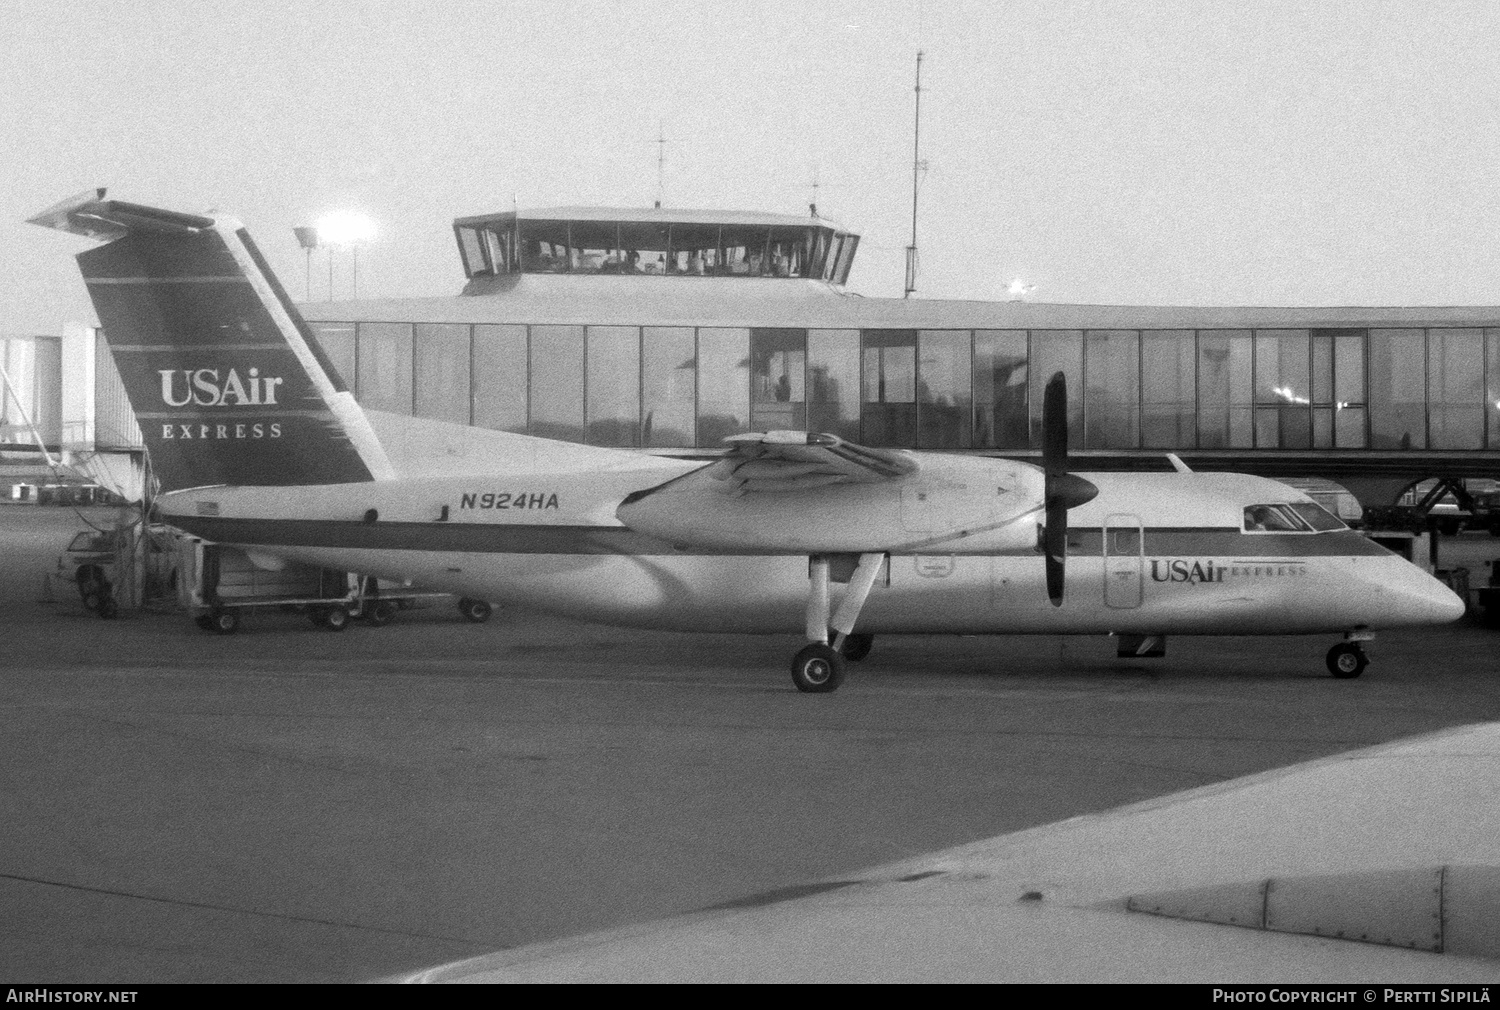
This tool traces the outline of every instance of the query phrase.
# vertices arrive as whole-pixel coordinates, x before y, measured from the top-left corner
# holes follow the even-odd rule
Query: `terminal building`
[[[708,453],[733,433],[782,429],[822,431],[872,446],[1031,456],[1039,451],[1041,388],[1057,370],[1067,375],[1072,445],[1085,468],[1162,468],[1170,451],[1197,468],[1336,480],[1369,505],[1390,504],[1405,487],[1423,478],[1500,477],[1500,307],[1417,308],[1139,307],[860,297],[845,290],[860,236],[822,217],[735,212],[567,207],[459,218],[453,228],[466,283],[455,297],[307,303],[301,310],[358,401],[372,409],[571,441],[676,454]],[[13,386],[0,401],[0,456],[13,462],[46,446],[60,461],[115,474],[106,482],[135,496],[143,474],[141,440],[104,341],[87,327],[71,327],[60,337],[5,337],[0,350]]]
[[[303,307],[319,339],[361,402],[370,408],[578,442],[676,452],[719,448],[725,435],[754,430],[807,428],[874,446],[1027,455],[1039,449],[1041,386],[1058,370],[1069,379],[1072,444],[1103,467],[1159,466],[1169,450],[1196,467],[1340,479],[1370,504],[1388,504],[1401,488],[1423,477],[1500,474],[1500,308],[1279,308],[1135,307],[859,297],[844,290],[860,237],[823,218],[767,214],[570,207],[459,218],[453,225],[467,284],[455,297],[315,303]]]
[[[143,485],[145,452],[142,437],[107,345],[96,328],[70,324],[62,334],[0,334],[0,498],[29,501],[46,484],[99,483],[134,501],[140,498]]]

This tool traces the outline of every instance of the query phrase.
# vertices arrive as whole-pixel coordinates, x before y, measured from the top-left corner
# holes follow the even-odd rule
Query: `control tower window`
[[[671,255],[669,273],[701,276],[721,274],[722,258],[720,247],[720,227],[716,225],[695,225],[679,224],[671,227]]]
[[[459,227],[458,232],[466,274],[471,277],[477,275],[491,272],[490,263],[486,260],[484,245],[480,237],[479,229],[471,227]]]
[[[466,274],[471,278],[479,275],[511,273],[516,267],[514,226],[503,223],[486,226],[459,226],[457,232]]]
[[[768,250],[769,232],[765,227],[725,226],[722,230],[722,245],[724,256],[723,273],[732,276],[760,276],[764,274]]]
[[[614,265],[606,268],[605,272],[615,272],[627,274],[650,274],[659,275],[666,272],[669,229],[666,225],[649,222],[623,222],[615,226],[618,236],[618,258]]]
[[[570,251],[568,241],[568,222],[536,222],[526,224],[521,232],[522,270],[532,273],[559,273],[568,271],[570,264]]]

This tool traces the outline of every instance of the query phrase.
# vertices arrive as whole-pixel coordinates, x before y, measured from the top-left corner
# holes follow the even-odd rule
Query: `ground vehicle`
[[[253,608],[295,609],[305,613],[314,625],[334,631],[344,630],[353,619],[360,618],[377,627],[392,622],[399,610],[449,595],[422,591],[410,586],[344,571],[317,567],[184,535],[177,542],[177,565],[182,574],[177,586],[178,600],[203,630],[225,635],[238,631],[243,614]],[[470,621],[481,622],[489,618],[489,604],[466,599],[459,602],[459,608]]]
[[[141,600],[170,594],[175,591],[177,580],[176,532],[166,525],[150,524],[141,536],[139,523],[125,527],[77,532],[59,558],[55,577],[74,584],[85,607],[107,618],[113,617],[118,608],[117,587],[127,584],[136,564],[144,565]]]

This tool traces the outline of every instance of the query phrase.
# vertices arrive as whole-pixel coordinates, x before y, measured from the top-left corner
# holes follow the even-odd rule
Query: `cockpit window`
[[[1303,502],[1299,503],[1250,505],[1244,508],[1244,531],[1249,532],[1295,532],[1304,533],[1321,532],[1346,528],[1344,523],[1315,503]]]
[[[1292,503],[1289,507],[1315,530],[1319,532],[1346,529],[1346,525],[1342,520],[1314,502]]]
[[[1244,529],[1248,532],[1307,532],[1310,528],[1286,505],[1265,504],[1247,506],[1244,511]]]

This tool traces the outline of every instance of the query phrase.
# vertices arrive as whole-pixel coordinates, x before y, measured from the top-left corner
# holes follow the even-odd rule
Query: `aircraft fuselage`
[[[1101,490],[1096,500],[1076,509],[1070,524],[1066,598],[1054,608],[1044,592],[1044,561],[1035,548],[1040,512],[1009,518],[997,529],[986,530],[990,497],[973,475],[987,465],[1009,480],[1019,464],[966,457],[968,508],[945,509],[936,494],[929,513],[901,509],[915,497],[904,481],[871,489],[871,521],[890,525],[890,555],[857,622],[861,633],[1283,634],[1335,632],[1451,620],[1455,600],[1423,572],[1353,531],[1249,533],[1240,526],[1245,505],[1296,498],[1297,492],[1271,481],[1229,474],[1089,475]],[[289,488],[208,488],[179,492],[162,499],[167,520],[196,535],[324,567],[357,571],[503,604],[627,626],[690,631],[794,633],[803,629],[809,577],[807,556],[708,550],[628,528],[614,516],[626,498],[703,465],[653,460],[648,468],[599,472],[448,478]],[[924,461],[922,488],[963,483]],[[836,565],[833,604],[841,592]],[[956,514],[968,521],[943,527]]]

